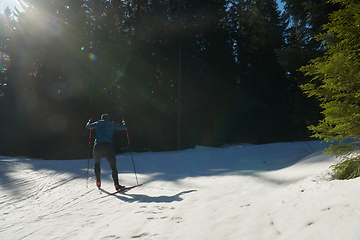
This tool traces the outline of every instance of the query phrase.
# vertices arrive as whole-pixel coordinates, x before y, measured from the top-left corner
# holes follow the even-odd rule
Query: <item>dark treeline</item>
[[[87,158],[89,131],[84,127],[90,116],[97,120],[102,113],[109,113],[112,121],[127,120],[133,151],[161,151],[178,149],[178,122],[180,118],[181,150],[199,145],[216,146],[237,142],[260,143],[309,139],[307,125],[316,123],[321,117],[317,100],[307,99],[298,86],[306,81],[306,77],[296,70],[313,58],[323,54],[323,49],[312,37],[321,31],[321,26],[328,21],[328,14],[338,8],[321,0],[313,1],[287,0],[284,15],[278,10],[276,2],[271,0],[166,0],[160,1],[146,0],[119,1],[99,0],[24,0],[23,10],[13,13],[8,9],[1,15],[0,47],[2,63],[0,78],[0,155],[20,155],[49,159]],[[126,151],[127,140],[123,131],[115,134],[114,141],[117,152]]]

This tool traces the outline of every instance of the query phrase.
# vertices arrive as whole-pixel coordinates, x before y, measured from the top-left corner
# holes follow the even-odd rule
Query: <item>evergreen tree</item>
[[[333,3],[339,3],[345,8],[331,14],[329,23],[325,25],[326,32],[317,36],[318,40],[323,41],[323,46],[327,49],[324,56],[312,60],[310,64],[301,68],[306,74],[313,77],[311,82],[301,86],[308,96],[316,96],[319,100],[323,109],[324,120],[320,121],[318,125],[309,127],[314,133],[314,137],[322,139],[326,141],[339,141],[340,143],[336,145],[331,145],[325,152],[340,158],[343,162],[333,167],[340,178],[352,178],[360,175],[360,160],[355,152],[359,150],[360,144],[360,117],[359,113],[360,109],[360,59],[359,55],[360,43],[360,33],[359,29],[360,17],[359,9],[360,3],[355,0],[332,0]],[[347,141],[350,137],[354,141]]]
[[[236,102],[234,114],[236,120],[233,124],[233,137],[239,141],[258,143],[273,141],[282,141],[286,139],[290,136],[289,131],[290,123],[289,116],[290,106],[286,105],[289,100],[289,85],[284,70],[279,64],[275,53],[275,49],[282,48],[285,43],[283,35],[283,23],[279,16],[281,14],[277,11],[275,1],[233,1],[230,9],[229,20],[231,28],[229,28],[233,38],[235,56],[237,67],[236,96],[234,100]]]
[[[57,1],[27,0],[23,11],[17,13],[17,20],[5,23],[8,30],[7,37],[0,36],[0,45],[12,60],[12,65],[1,80],[8,82],[0,88],[4,95],[0,104],[8,107],[7,118],[2,120],[8,128],[4,132],[10,153],[36,157],[55,158],[78,156],[87,156],[87,131],[83,125],[91,115],[94,119],[104,112],[110,113],[112,120],[120,121],[123,114],[126,118],[133,141],[133,148],[136,152],[148,147],[153,150],[176,150],[178,105],[181,100],[182,148],[192,147],[198,144],[216,146],[236,142],[263,142],[293,140],[290,130],[295,129],[291,122],[291,110],[296,102],[291,99],[291,84],[282,68],[276,60],[275,49],[282,49],[285,45],[283,20],[279,18],[275,1],[253,0],[217,0],[213,1],[199,0],[152,1],[132,0],[118,1],[96,0],[61,0]],[[181,75],[181,96],[178,95],[179,77]]]
[[[13,20],[11,17],[11,12],[9,8],[5,8],[4,14],[0,14],[0,116],[8,116],[11,110],[10,102],[8,96],[10,96],[9,88],[8,83],[8,76],[7,71],[10,66],[11,62],[8,55],[9,45],[9,41],[8,37],[10,29],[9,25]],[[4,128],[0,137],[0,152],[3,154],[10,154],[7,150],[6,137],[7,134]],[[6,118],[2,117],[0,120],[0,125],[5,126],[7,122]]]
[[[289,89],[292,97],[291,101],[293,124],[296,129],[299,129],[298,134],[298,139],[306,140],[310,134],[306,129],[306,125],[316,124],[322,117],[320,113],[319,101],[315,98],[306,98],[299,86],[309,81],[309,77],[305,76],[297,70],[301,67],[309,63],[310,59],[322,56],[324,53],[324,49],[319,41],[314,36],[324,31],[323,25],[329,22],[329,14],[339,9],[339,4],[335,4],[326,0],[283,0],[285,3],[283,18],[287,27],[284,33],[286,40],[286,44],[281,48],[276,50],[280,64],[286,69],[286,75],[291,86]]]
[[[89,105],[89,86],[91,81],[93,65],[86,52],[81,50],[82,46],[88,47],[90,42],[87,36],[86,19],[81,17],[86,11],[81,2],[77,1],[59,1],[53,2],[27,1],[27,6],[23,5],[24,11],[16,13],[17,20],[8,23],[9,32],[7,36],[10,41],[8,45],[8,51],[12,61],[11,66],[7,72],[9,92],[5,94],[6,102],[12,107],[8,114],[5,133],[8,138],[7,148],[12,154],[46,158],[63,158],[76,155],[80,152],[86,152],[86,138],[83,123],[90,115],[85,113]]]

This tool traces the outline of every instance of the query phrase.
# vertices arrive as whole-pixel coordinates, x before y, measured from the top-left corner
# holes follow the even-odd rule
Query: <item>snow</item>
[[[338,159],[322,154],[322,150],[329,145],[318,141],[278,143],[259,145],[233,145],[221,148],[198,147],[182,151],[162,152],[133,153],[139,182],[147,182],[140,187],[114,195],[100,194],[95,185],[92,159],[87,188],[87,160],[44,160],[21,157],[0,157],[0,240],[37,239],[162,239],[219,239],[270,240],[359,239],[360,231],[359,179],[345,181],[331,180],[329,166],[337,163]],[[117,162],[121,184],[128,186],[136,184],[131,157],[129,153],[117,155]],[[110,168],[107,161],[102,159],[102,187],[110,192],[114,191]]]

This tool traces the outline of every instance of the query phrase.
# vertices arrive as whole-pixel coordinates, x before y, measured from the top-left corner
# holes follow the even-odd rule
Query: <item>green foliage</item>
[[[0,31],[0,48],[11,57],[12,65],[0,80],[7,83],[0,86],[0,92],[4,94],[0,102],[0,110],[2,114],[0,144],[10,154],[38,157],[59,157],[73,156],[76,151],[87,157],[87,131],[83,124],[91,116],[95,119],[103,112],[109,113],[113,121],[119,121],[124,114],[132,135],[133,149],[173,150],[176,146],[178,103],[181,102],[181,125],[183,149],[200,144],[218,146],[233,142],[250,142],[254,143],[298,140],[297,116],[292,111],[301,101],[292,94],[294,84],[287,79],[285,70],[277,61],[274,49],[280,49],[285,45],[283,20],[279,16],[275,0],[183,0],[179,1],[133,0],[116,1],[100,0],[57,1],[37,0],[27,0],[23,7],[24,11],[16,12],[16,19],[5,21],[5,35]],[[178,95],[179,75],[181,79],[181,96]]]
[[[358,168],[354,167],[358,162],[357,158],[351,158],[351,153],[358,150],[360,145],[359,137],[360,133],[360,57],[359,53],[360,45],[360,15],[359,11],[360,3],[354,0],[333,0],[330,2],[342,4],[343,9],[337,11],[330,15],[330,22],[325,25],[326,33],[319,34],[317,38],[327,50],[324,56],[312,60],[310,64],[299,69],[314,78],[309,83],[302,85],[302,89],[309,97],[314,96],[321,102],[324,118],[318,125],[309,127],[314,133],[313,137],[330,141],[340,141],[339,145],[329,147],[326,152],[345,161],[334,168],[336,172],[343,172],[349,176],[357,176],[358,172]],[[348,142],[342,141],[353,137],[354,141]],[[355,170],[354,174],[348,173],[351,169]]]
[[[286,69],[288,81],[291,82],[292,88],[290,88],[293,103],[292,112],[297,129],[307,129],[306,126],[317,123],[322,118],[319,102],[316,98],[307,98],[299,86],[309,81],[309,77],[296,70],[305,65],[312,59],[323,56],[325,50],[321,46],[321,42],[314,38],[319,33],[324,32],[323,25],[329,22],[328,15],[339,8],[339,4],[330,3],[326,0],[283,0],[285,12],[281,15],[287,27],[284,32],[286,43],[282,48],[276,50],[279,62]],[[306,133],[311,134],[310,131]]]
[[[353,158],[345,160],[335,165],[332,165],[331,168],[334,172],[334,177],[341,180],[352,179],[360,176],[360,158],[358,157],[354,158]]]

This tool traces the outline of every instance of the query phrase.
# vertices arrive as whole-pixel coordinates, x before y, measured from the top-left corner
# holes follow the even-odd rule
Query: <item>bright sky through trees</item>
[[[3,13],[4,9],[6,9],[6,7],[10,7],[11,10],[14,10],[15,8],[15,7],[19,10],[21,10],[21,6],[18,0],[0,0],[0,13]]]
[[[15,6],[18,10],[21,10],[21,6],[18,0],[0,0],[0,13],[2,13],[4,9],[8,6],[9,6],[11,10],[14,10]],[[279,6],[279,10],[283,11],[284,3],[281,2],[281,0],[276,0],[276,1]]]

